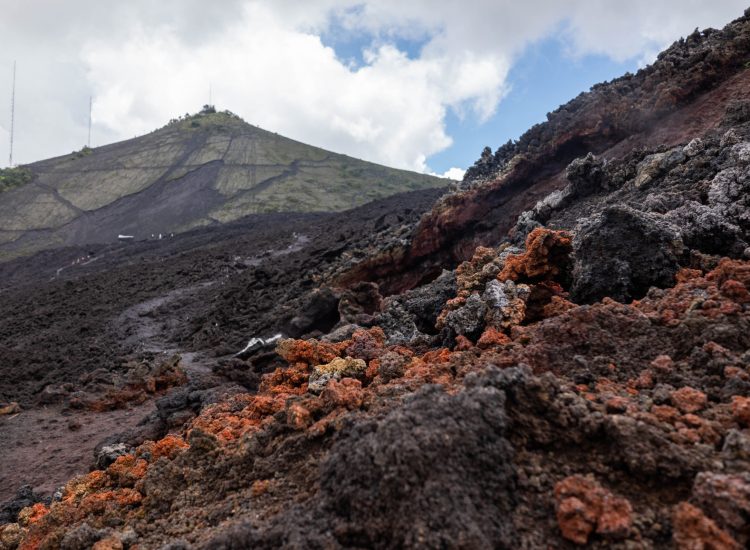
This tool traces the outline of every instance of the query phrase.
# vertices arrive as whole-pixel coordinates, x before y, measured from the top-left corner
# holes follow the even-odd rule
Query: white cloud
[[[250,122],[309,143],[392,166],[427,171],[428,157],[452,145],[445,127],[449,110],[477,125],[491,117],[508,89],[507,74],[526,44],[559,32],[573,55],[602,54],[618,60],[637,57],[648,60],[671,41],[699,26],[721,26],[742,12],[744,0],[619,1],[611,0],[530,1],[486,0],[459,3],[449,0],[232,0],[208,4],[200,0],[133,0],[116,4],[91,0],[71,0],[61,3],[38,0],[5,0],[5,15],[0,24],[5,47],[0,52],[0,106],[9,105],[11,60],[19,59],[16,160],[24,163],[79,148],[85,143],[89,94],[94,94],[94,145],[150,131],[178,114],[195,111],[206,102],[211,81],[217,107],[231,109]],[[334,23],[343,27],[335,31],[363,39],[368,48],[364,64],[354,67],[320,40]],[[424,41],[421,51],[410,56],[393,46],[395,37]],[[0,116],[0,127],[7,129],[9,116]]]
[[[696,28],[721,28],[732,19],[740,16],[747,5],[746,0],[717,0],[713,1],[697,0],[663,1],[645,0],[630,0],[626,2],[584,2],[586,9],[577,9],[571,16],[565,34],[575,53],[579,55],[594,53],[606,55],[619,61],[640,56],[645,63],[651,63],[660,51],[680,37],[689,34]]]
[[[430,174],[439,177],[459,181],[463,179],[466,170],[456,167],[452,167],[446,171],[442,174],[432,173]]]

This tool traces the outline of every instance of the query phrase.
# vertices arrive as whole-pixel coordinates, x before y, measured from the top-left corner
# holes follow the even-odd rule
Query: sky
[[[669,44],[699,28],[720,28],[743,13],[748,0],[402,0],[159,0],[0,0],[0,167],[8,164],[13,62],[17,61],[14,164],[28,163],[80,149],[88,140],[89,98],[93,96],[91,145],[96,146],[148,133],[184,113],[197,111],[211,99],[219,110],[229,109],[250,123],[300,141],[389,166],[459,178],[487,144],[493,149],[546,118],[546,113],[598,83],[642,68]]]

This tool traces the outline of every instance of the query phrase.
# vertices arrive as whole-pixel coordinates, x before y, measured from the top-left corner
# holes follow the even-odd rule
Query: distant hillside
[[[229,112],[204,112],[172,121],[168,125],[144,136],[35,163],[0,174],[0,261],[56,246],[113,241],[120,234],[134,235],[136,239],[184,231],[195,227],[230,222],[252,213],[293,211],[300,212],[346,210],[399,192],[444,186],[449,181],[422,174],[389,168],[310,146],[252,126]]]

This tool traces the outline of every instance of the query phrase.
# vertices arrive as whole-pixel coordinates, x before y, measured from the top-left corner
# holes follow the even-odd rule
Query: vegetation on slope
[[[33,174],[29,169],[23,166],[0,169],[0,193],[24,185],[33,179]]]
[[[230,111],[217,112],[213,106],[207,105],[199,112],[174,119],[158,130],[133,139],[93,149],[87,147],[68,155],[31,164],[28,170],[38,184],[18,190],[14,179],[13,188],[0,205],[0,231],[13,232],[14,242],[0,245],[0,261],[63,244],[84,244],[110,242],[123,232],[143,239],[236,220],[250,214],[276,212],[328,212],[345,210],[401,192],[445,186],[449,181],[428,175],[393,169],[328,151],[292,140],[249,124]]]

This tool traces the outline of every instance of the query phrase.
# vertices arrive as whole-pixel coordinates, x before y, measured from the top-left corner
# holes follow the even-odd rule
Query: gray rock
[[[60,546],[61,550],[88,550],[97,542],[106,536],[109,531],[101,529],[96,529],[92,527],[87,523],[83,523],[67,532],[60,542]]]
[[[471,338],[475,338],[480,335],[484,326],[484,319],[487,312],[487,307],[480,296],[476,294],[472,294],[467,299],[465,304],[457,309],[450,312],[446,317],[445,324],[453,333]]]
[[[679,230],[661,215],[644,213],[625,205],[614,205],[601,212],[581,221],[574,232],[574,265],[571,295],[577,303],[589,303],[608,297],[624,302],[644,296],[651,286],[664,287],[673,284],[675,274],[680,267],[679,257],[685,251]]]
[[[435,323],[446,301],[456,295],[455,273],[444,270],[441,275],[431,282],[398,296],[391,297],[385,300],[384,311],[375,318],[375,323],[383,329],[386,335],[388,345],[402,345],[409,344],[413,345],[419,342],[428,343],[431,339],[431,335],[435,333]]]
[[[584,157],[578,158],[574,160],[567,166],[565,174],[570,184],[570,189],[574,197],[584,197],[608,188],[606,181],[605,164],[604,160],[595,156],[590,152]]]
[[[387,352],[380,357],[379,374],[385,383],[391,380],[403,376],[405,368],[409,361],[409,359],[404,356],[394,352]]]
[[[95,459],[95,464],[98,469],[103,470],[116,461],[118,457],[128,454],[131,450],[130,447],[123,443],[113,443],[102,447],[96,452]]]
[[[634,182],[636,188],[644,188],[651,184],[656,179],[687,159],[687,155],[682,148],[678,147],[665,152],[649,155],[638,164],[636,176]]]
[[[684,243],[690,248],[697,249],[705,253],[736,256],[741,254],[747,244],[741,239],[741,229],[736,225],[729,222],[726,217],[720,213],[719,209],[710,207],[693,201],[688,201],[682,206],[667,213],[664,217],[679,229]]]
[[[683,148],[683,151],[689,159],[701,153],[704,149],[703,141],[699,138],[694,138]]]

